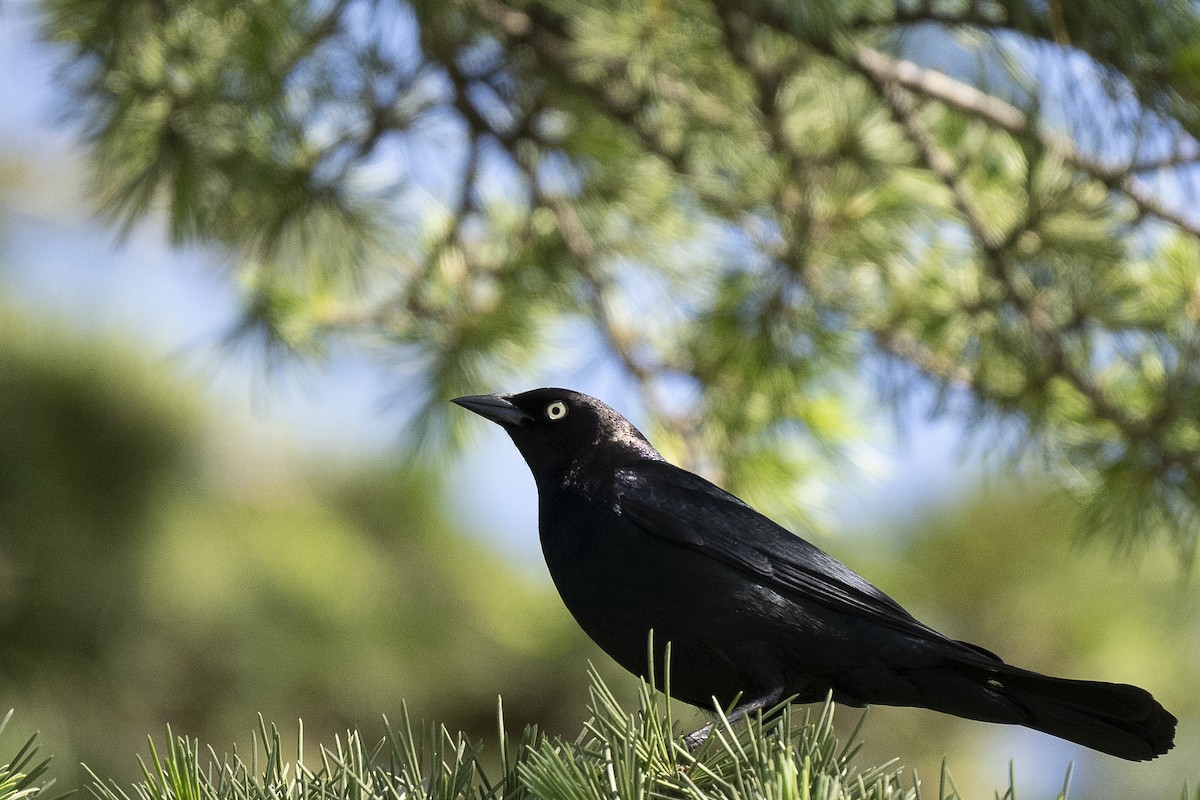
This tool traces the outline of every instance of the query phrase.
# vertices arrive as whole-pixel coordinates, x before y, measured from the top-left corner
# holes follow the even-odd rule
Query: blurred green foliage
[[[495,697],[503,691],[514,725],[536,720],[554,730],[577,724],[579,712],[566,699],[583,693],[582,666],[592,651],[547,587],[536,583],[445,521],[443,490],[435,474],[381,464],[339,468],[306,463],[288,452],[271,452],[196,405],[195,391],[126,346],[89,342],[61,332],[57,321],[28,321],[9,311],[0,323],[0,543],[0,704],[20,709],[16,726],[41,726],[59,769],[71,773],[79,759],[115,777],[136,774],[132,755],[145,733],[170,720],[178,731],[228,739],[243,732],[257,710],[279,718],[303,716],[318,740],[351,724],[368,724],[406,699],[418,713],[435,713],[476,734],[492,728]]]

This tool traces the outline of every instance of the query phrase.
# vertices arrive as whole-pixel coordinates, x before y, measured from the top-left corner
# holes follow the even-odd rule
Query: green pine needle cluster
[[[383,718],[383,736],[376,738],[354,729],[313,753],[306,745],[302,721],[292,742],[261,718],[249,752],[220,755],[208,744],[168,732],[162,746],[150,738],[147,757],[138,757],[144,778],[128,788],[93,773],[89,791],[95,800],[925,800],[962,800],[944,762],[936,786],[927,785],[895,760],[870,766],[858,763],[865,712],[845,742],[839,742],[833,729],[834,704],[799,708],[786,705],[733,723],[718,708],[709,736],[694,751],[685,746],[682,729],[665,698],[651,683],[642,681],[635,709],[623,706],[596,671],[590,671],[589,720],[574,741],[547,737],[531,725],[516,739],[507,734],[502,704],[498,704],[499,735],[493,746],[435,724],[413,722],[405,706],[397,724]],[[52,788],[41,779],[49,760],[37,761],[35,735],[6,763],[0,763],[0,800],[34,800]],[[997,800],[1017,800],[1012,765],[1008,786],[996,793]],[[1069,768],[1055,800],[1068,800]],[[1184,787],[1179,800],[1200,800],[1200,793]]]
[[[49,759],[37,760],[36,736],[30,736],[10,759],[5,762],[0,762],[0,800],[31,800],[48,789],[50,784],[41,780],[49,765]],[[0,735],[3,733],[15,711],[11,709],[0,721]]]
[[[498,753],[436,724],[414,724],[406,712],[397,725],[384,719],[384,736],[370,744],[361,731],[351,731],[314,755],[306,753],[302,725],[297,731],[294,760],[284,755],[289,748],[276,726],[261,722],[252,753],[221,756],[194,740],[169,734],[163,748],[150,742],[149,758],[142,761],[145,779],[129,790],[95,776],[91,790],[98,800],[448,800],[475,798],[479,800],[586,800],[659,798],[749,800],[756,798],[832,800],[918,800],[931,795],[894,763],[859,768],[855,739],[840,746],[833,731],[833,705],[800,711],[789,707],[733,725],[720,714],[710,736],[694,753],[683,744],[680,730],[661,694],[643,682],[636,710],[623,707],[596,672],[592,673],[590,720],[575,741],[551,740],[531,726],[515,741],[506,734],[500,706]],[[935,796],[940,800],[958,797],[945,770]]]
[[[635,710],[622,706],[596,672],[591,673],[590,721],[574,742],[548,738],[531,726],[515,741],[506,734],[501,705],[496,752],[436,724],[414,724],[406,711],[397,725],[383,719],[384,736],[373,741],[354,729],[314,754],[306,749],[301,723],[294,743],[285,741],[277,727],[261,720],[250,753],[223,755],[196,740],[168,734],[162,747],[150,739],[148,759],[139,757],[145,779],[128,789],[94,774],[90,791],[96,800],[470,800],[648,800],[652,798],[711,800],[955,800],[959,796],[944,765],[937,788],[923,787],[915,774],[907,776],[895,761],[869,767],[856,764],[858,729],[841,745],[833,732],[833,704],[801,710],[786,707],[733,724],[719,712],[709,738],[695,751],[689,750],[662,694],[643,682]],[[37,782],[47,762],[30,767],[37,749],[30,738],[10,763],[0,767],[0,800],[31,800],[50,788]],[[1002,797],[1016,797],[1011,784]],[[1058,800],[1067,798],[1065,782]]]

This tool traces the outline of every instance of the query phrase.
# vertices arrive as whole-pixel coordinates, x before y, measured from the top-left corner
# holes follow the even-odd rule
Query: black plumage
[[[1129,760],[1148,760],[1172,748],[1176,719],[1145,690],[1129,685],[1054,678],[1012,666],[983,648],[946,637],[915,619],[891,598],[833,558],[699,476],[669,464],[631,423],[597,399],[564,389],[538,389],[520,394],[461,397],[456,403],[500,425],[514,441],[533,473],[538,488],[540,538],[547,565],[564,603],[587,634],[622,666],[638,675],[647,671],[647,639],[651,629],[658,646],[671,642],[671,695],[702,708],[739,698],[735,716],[794,697],[796,702],[819,701],[830,692],[836,702],[857,706],[879,704],[922,707],[975,720],[1023,725]]]

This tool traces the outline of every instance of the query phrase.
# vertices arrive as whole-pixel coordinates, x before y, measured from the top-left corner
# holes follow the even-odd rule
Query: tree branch
[[[1141,215],[1154,217],[1170,224],[1195,237],[1200,238],[1200,218],[1192,219],[1166,206],[1150,192],[1140,186],[1128,167],[1120,167],[1106,164],[1081,152],[1070,139],[1041,131],[1025,112],[999,99],[936,71],[925,69],[909,61],[893,58],[869,47],[858,47],[848,56],[849,62],[872,82],[896,85],[938,101],[989,123],[1017,137],[1033,136],[1047,149],[1060,155],[1065,163],[1096,178],[1110,188],[1121,192],[1133,202]]]
[[[938,177],[951,193],[955,205],[974,238],[987,253],[994,253],[1003,243],[1003,238],[988,228],[982,213],[977,208],[968,188],[963,181],[960,169],[951,156],[939,146],[930,130],[918,119],[914,105],[896,76],[881,74],[864,66],[863,73],[872,84],[889,109],[893,118],[917,148],[919,154],[926,167]]]

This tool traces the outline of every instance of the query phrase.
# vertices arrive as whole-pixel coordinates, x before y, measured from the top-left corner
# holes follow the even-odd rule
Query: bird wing
[[[781,594],[809,602],[814,602],[916,635],[942,642],[952,641],[910,616],[899,604],[836,559],[756,511],[737,498],[700,477],[665,462],[646,462],[616,470],[616,510],[649,534],[695,549],[744,573]]]

